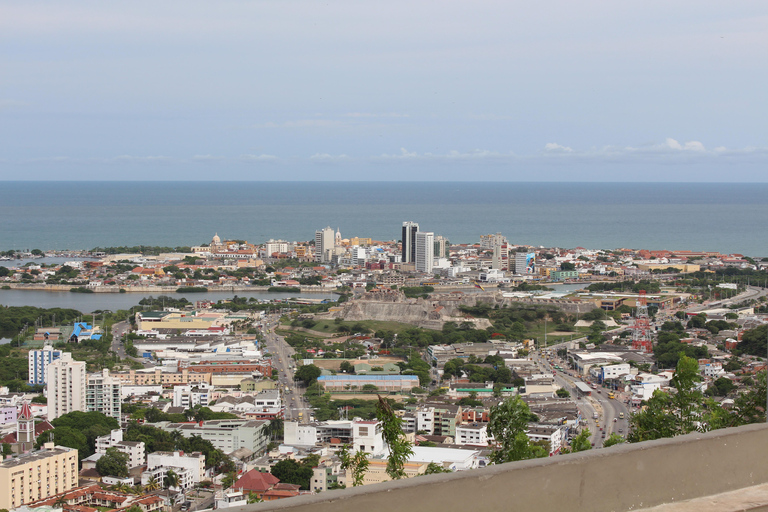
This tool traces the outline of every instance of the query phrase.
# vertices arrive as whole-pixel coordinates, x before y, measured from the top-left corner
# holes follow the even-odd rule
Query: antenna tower
[[[632,342],[632,348],[644,352],[652,352],[652,347],[651,334],[647,303],[646,290],[640,290],[633,329]]]

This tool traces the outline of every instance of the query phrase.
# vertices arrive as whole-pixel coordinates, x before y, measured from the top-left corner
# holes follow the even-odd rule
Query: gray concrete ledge
[[[494,511],[634,511],[716,495],[768,483],[768,424],[757,424],[630,445],[625,445],[544,459],[517,462],[457,473],[433,475],[258,504],[232,509],[231,512],[286,510],[301,512],[376,512],[437,510],[441,512]]]

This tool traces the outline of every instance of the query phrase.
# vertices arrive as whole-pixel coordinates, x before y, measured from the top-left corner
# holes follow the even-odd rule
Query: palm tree
[[[135,494],[140,495],[144,494],[144,489],[142,485],[140,484],[136,484],[133,488]]]
[[[144,490],[149,491],[154,491],[160,489],[160,485],[159,484],[156,480],[154,476],[151,476],[146,485],[144,485]]]
[[[63,509],[63,507],[67,504],[67,500],[64,495],[63,495],[56,499],[54,503],[54,508],[58,508]]]
[[[253,491],[249,491],[247,499],[247,504],[258,503],[262,502],[263,500],[256,495]]]
[[[168,470],[164,479],[164,485],[168,488],[178,487],[179,482],[179,478],[177,474],[172,470]]]

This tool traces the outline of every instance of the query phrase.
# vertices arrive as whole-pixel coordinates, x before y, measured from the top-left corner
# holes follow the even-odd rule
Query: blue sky
[[[620,181],[767,181],[768,130],[765,88],[768,62],[768,2],[761,1],[562,1],[540,2],[480,1],[356,1],[252,0],[244,1],[10,2],[0,0],[0,179],[383,180]]]

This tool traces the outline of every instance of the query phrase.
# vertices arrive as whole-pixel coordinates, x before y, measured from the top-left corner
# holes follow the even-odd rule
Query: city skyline
[[[766,33],[763,29],[768,7],[757,0],[732,5],[648,2],[636,5],[556,2],[544,5],[511,4],[506,2],[419,4],[396,2],[381,6],[340,1],[321,4],[301,2],[291,4],[232,1],[210,5],[178,2],[115,4],[82,1],[73,3],[16,4],[0,1],[0,32],[6,51],[0,58],[6,77],[0,96],[0,180],[249,180],[476,181],[641,181],[764,182],[768,151],[764,99]]]

